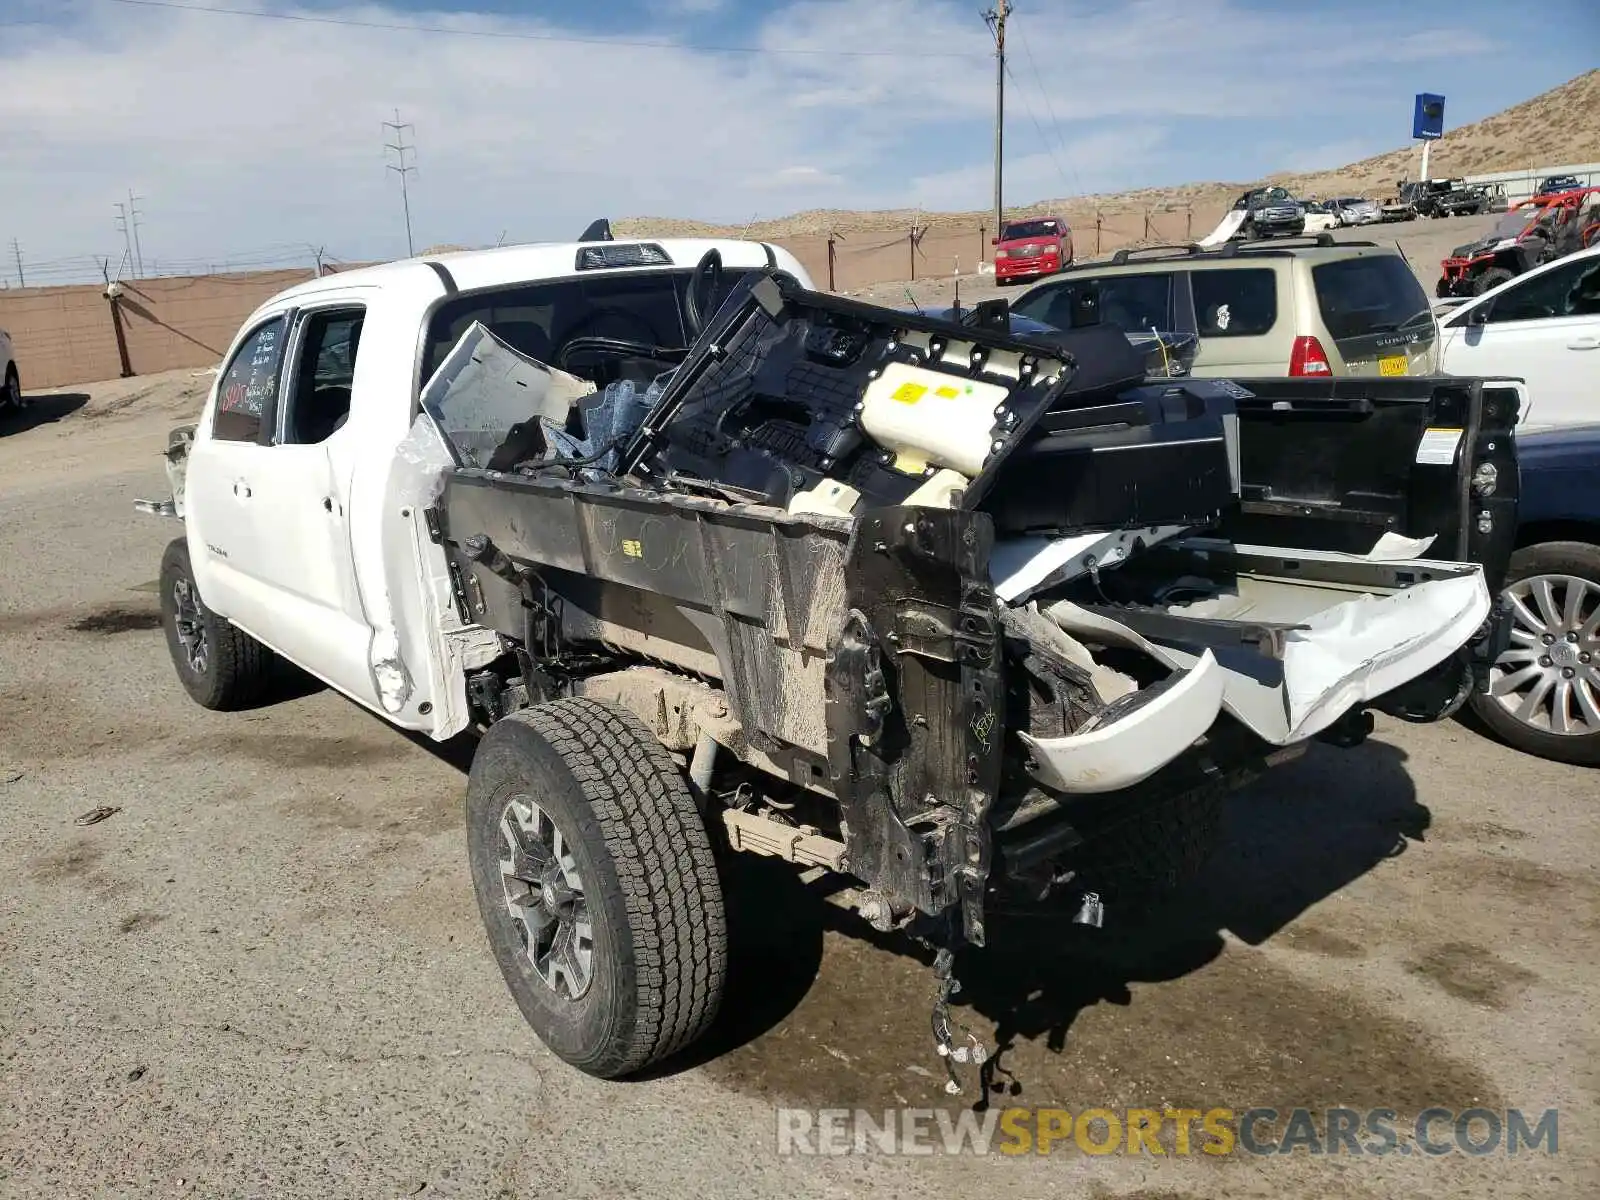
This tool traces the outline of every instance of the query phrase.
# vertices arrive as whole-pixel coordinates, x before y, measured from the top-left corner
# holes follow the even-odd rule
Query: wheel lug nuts
[[[1553,643],[1555,639],[1552,634],[1546,633],[1541,636],[1541,640],[1544,644],[1548,645]]]
[[[1565,636],[1565,640],[1571,643],[1574,643],[1578,641],[1578,634],[1574,631],[1568,631]]]
[[[1562,672],[1564,678],[1570,679],[1574,677],[1575,673],[1574,669],[1570,668],[1565,668]]]
[[[1552,665],[1551,660],[1548,656],[1541,656],[1538,660],[1538,665],[1542,667],[1548,667]]]

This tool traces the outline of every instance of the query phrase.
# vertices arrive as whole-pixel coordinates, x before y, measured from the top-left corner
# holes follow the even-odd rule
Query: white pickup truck
[[[277,295],[244,322],[197,423],[174,431],[167,451],[173,498],[139,505],[185,521],[160,568],[163,620],[179,680],[202,706],[253,704],[272,658],[286,659],[397,725],[438,739],[480,733],[467,788],[468,859],[491,948],[527,1021],[560,1058],[597,1076],[626,1076],[697,1039],[716,1013],[728,965],[718,855],[751,850],[849,877],[863,918],[938,946],[934,1029],[946,1064],[971,1058],[944,1018],[954,948],[983,943],[990,900],[1058,906],[1094,928],[1205,862],[1225,790],[1320,740],[1352,748],[1373,728],[1370,708],[1425,722],[1455,711],[1504,647],[1507,625],[1491,604],[1516,522],[1515,396],[1471,380],[1156,380],[1120,331],[1100,326],[1092,303],[1057,338],[1012,335],[1002,305],[949,321],[817,294],[792,256],[757,242],[594,240],[440,256],[331,275]]]

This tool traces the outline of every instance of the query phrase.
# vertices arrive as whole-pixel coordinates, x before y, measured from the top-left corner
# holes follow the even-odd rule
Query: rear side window
[[[262,440],[262,429],[273,421],[282,360],[285,318],[278,317],[260,326],[248,336],[226,368],[219,382],[217,404],[212,427],[212,437],[217,440],[255,442]]]
[[[1318,264],[1311,270],[1320,316],[1330,335],[1337,341],[1399,330],[1429,315],[1430,302],[1409,266],[1396,255],[1372,255]]]
[[[1276,325],[1278,310],[1276,275],[1271,269],[1253,269],[1196,271],[1190,276],[1199,335],[1203,338],[1251,337],[1265,335]]]
[[[1093,278],[1077,278],[1039,289],[1013,307],[1016,312],[1063,330],[1073,328],[1073,313],[1079,290],[1098,288],[1101,321],[1125,330],[1171,330],[1170,301],[1173,276],[1169,273],[1145,274],[1123,274]]]

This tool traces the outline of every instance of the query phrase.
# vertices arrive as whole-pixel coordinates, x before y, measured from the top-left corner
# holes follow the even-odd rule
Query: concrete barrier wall
[[[299,270],[190,277],[124,280],[120,307],[127,371],[119,347],[110,303],[101,284],[0,290],[0,326],[9,332],[25,390],[32,391],[123,376],[149,374],[177,368],[216,366],[245,316],[272,294],[312,276],[310,271]]]

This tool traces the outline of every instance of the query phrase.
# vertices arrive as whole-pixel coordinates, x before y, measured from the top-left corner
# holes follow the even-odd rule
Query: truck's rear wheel
[[[537,1035],[560,1059],[589,1074],[608,1079],[630,1075],[686,1047],[704,1033],[717,1012],[726,977],[727,941],[723,899],[708,831],[679,768],[642,723],[624,710],[589,699],[563,699],[524,710],[499,721],[484,735],[472,762],[466,801],[470,866],[480,911],[492,949],[514,999]]]
[[[258,701],[271,674],[274,659],[268,648],[205,607],[194,580],[186,540],[180,537],[169,544],[162,558],[159,583],[162,622],[174,667],[186,691],[201,706],[216,710],[239,709]]]

